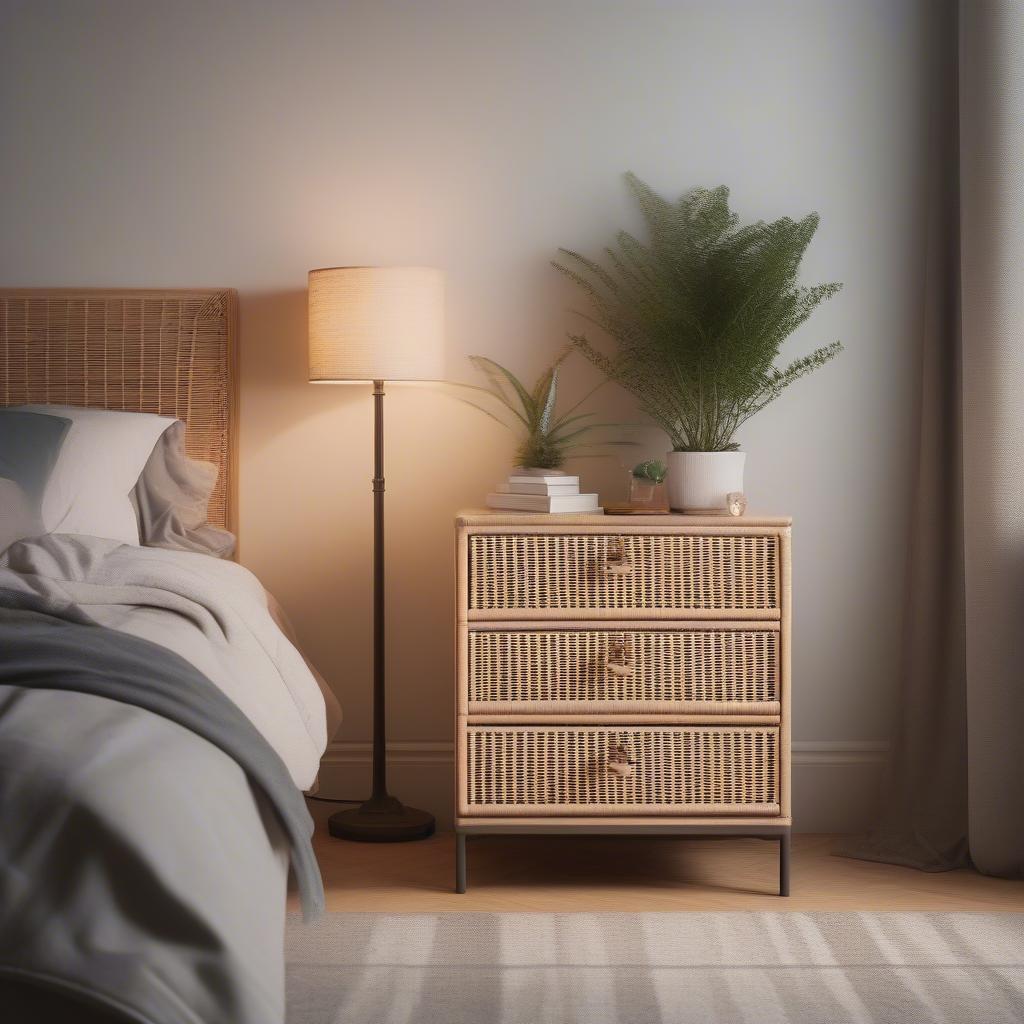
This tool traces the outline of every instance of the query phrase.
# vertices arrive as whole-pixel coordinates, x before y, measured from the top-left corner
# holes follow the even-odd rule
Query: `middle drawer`
[[[487,629],[463,627],[464,683],[460,695],[460,711],[469,714],[641,713],[779,715],[780,632],[761,622],[748,625],[739,623],[697,624],[668,629],[662,622],[655,628],[617,628],[612,624],[580,629],[578,622],[562,629],[548,623],[542,628]]]

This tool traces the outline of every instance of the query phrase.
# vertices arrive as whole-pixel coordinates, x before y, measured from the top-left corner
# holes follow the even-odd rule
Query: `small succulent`
[[[633,469],[632,474],[635,478],[649,481],[658,484],[664,482],[667,474],[667,467],[659,460],[647,460],[636,465]]]
[[[492,360],[482,356],[471,356],[470,360],[487,380],[487,387],[464,386],[489,396],[499,404],[499,415],[477,402],[468,402],[493,419],[514,430],[525,432],[516,452],[517,465],[557,470],[576,449],[586,446],[585,435],[595,429],[613,425],[591,422],[597,413],[576,411],[593,391],[560,415],[556,414],[559,368],[572,349],[566,349],[544,372],[530,390],[511,371]]]

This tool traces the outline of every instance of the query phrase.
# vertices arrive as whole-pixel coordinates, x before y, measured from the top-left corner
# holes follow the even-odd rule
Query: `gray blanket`
[[[81,994],[146,1024],[274,1024],[284,1017],[281,958],[285,866],[289,853],[308,915],[322,907],[322,890],[310,843],[311,821],[286,766],[240,709],[188,662],[162,646],[98,626],[73,606],[58,606],[36,595],[0,591],[0,977],[23,978]]]

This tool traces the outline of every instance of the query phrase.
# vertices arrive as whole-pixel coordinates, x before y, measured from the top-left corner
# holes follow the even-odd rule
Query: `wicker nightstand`
[[[712,834],[777,838],[780,849],[779,895],[788,895],[790,816],[790,519],[665,516],[558,516],[500,513],[464,513],[457,518],[457,698],[456,889],[466,891],[466,837],[487,834]]]

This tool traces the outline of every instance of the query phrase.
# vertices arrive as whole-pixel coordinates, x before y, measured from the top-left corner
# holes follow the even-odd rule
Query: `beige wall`
[[[845,290],[791,341],[789,355],[840,337],[848,351],[744,429],[749,494],[756,508],[795,516],[795,732],[811,787],[849,766],[872,767],[887,726],[896,676],[913,362],[920,278],[923,68],[918,3],[880,2],[473,2],[67,2],[0,2],[0,282],[25,285],[227,285],[240,289],[242,304],[242,558],[286,604],[307,647],[343,700],[347,716],[330,781],[355,786],[368,737],[371,409],[368,389],[311,387],[304,381],[305,273],[309,267],[350,263],[425,263],[443,267],[448,279],[450,374],[467,379],[466,354],[485,353],[531,376],[562,343],[575,297],[546,263],[560,244],[595,252],[619,226],[638,225],[620,178],[629,167],[666,192],[725,181],[743,217],[821,212],[823,225],[806,261],[807,280],[841,279]],[[392,738],[401,743],[399,772],[446,791],[452,714],[452,513],[474,502],[507,470],[512,441],[481,416],[436,392],[395,386],[388,394],[388,556]],[[580,463],[586,484],[604,488],[616,477],[614,459]],[[631,416],[629,401],[608,391],[606,406],[619,417]],[[850,807],[863,804],[866,775],[851,783]],[[649,453],[664,447],[652,430]]]

